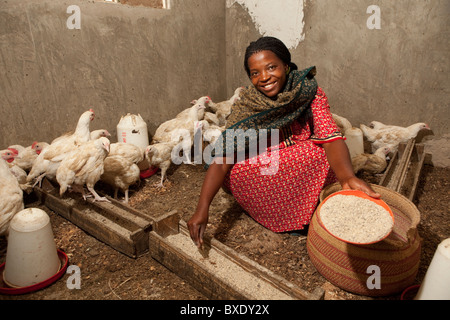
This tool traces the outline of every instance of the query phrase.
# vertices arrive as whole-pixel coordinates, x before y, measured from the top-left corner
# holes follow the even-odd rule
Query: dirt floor
[[[31,202],[26,206],[38,206],[47,211],[50,215],[57,246],[69,256],[69,265],[79,266],[81,273],[81,289],[71,289],[67,288],[68,273],[51,286],[33,293],[21,295],[0,295],[0,299],[9,300],[201,300],[208,299],[185,281],[158,263],[147,253],[135,259],[122,254],[96,239],[60,216],[35,202]],[[221,190],[212,203],[209,228],[206,235],[215,238],[311,293],[317,287],[325,288],[325,300],[364,300],[373,298],[351,294],[334,286],[318,273],[309,259],[306,249],[306,237],[287,234],[275,234],[262,227],[251,218],[237,205],[232,196]],[[421,213],[419,232],[423,240],[423,244],[420,269],[416,279],[417,285],[421,282],[438,244],[450,236],[450,221],[448,206],[450,198],[450,168],[440,168],[426,165],[423,170],[414,202]],[[159,181],[159,173],[143,181],[140,185],[132,187],[130,194],[130,205],[140,210],[165,213],[176,209],[183,220],[187,221],[194,211],[205,172],[201,166],[184,165],[174,166],[169,170],[169,180],[163,189],[154,188],[154,184]],[[0,263],[5,261],[7,243],[5,239],[0,239]],[[375,299],[399,300],[400,295]],[[364,176],[367,181],[376,178]]]

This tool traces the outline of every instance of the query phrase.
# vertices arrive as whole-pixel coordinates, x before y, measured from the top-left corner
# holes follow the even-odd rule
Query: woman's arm
[[[329,163],[343,189],[353,189],[362,191],[375,198],[379,198],[382,196],[380,194],[375,192],[367,183],[360,179],[355,176],[352,165],[349,153],[348,148],[344,140],[340,139],[327,143],[323,144],[327,157]]]
[[[214,160],[208,169],[201,189],[199,201],[195,212],[187,223],[191,238],[197,247],[201,248],[203,241],[203,235],[208,221],[209,211],[209,207],[214,197],[222,186],[227,173],[234,164],[227,164],[225,157],[218,163]]]

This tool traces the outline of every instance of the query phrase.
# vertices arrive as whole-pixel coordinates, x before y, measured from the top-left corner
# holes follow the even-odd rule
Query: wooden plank
[[[401,187],[401,180],[403,179],[404,173],[408,165],[414,143],[413,138],[406,143],[399,144],[398,149],[394,154],[379,183],[379,185],[386,187],[397,192],[398,192]]]
[[[413,201],[415,197],[417,192],[417,188],[424,164],[427,157],[427,155],[424,151],[424,145],[422,144],[416,144],[416,152],[418,159],[417,163],[417,167],[414,173],[413,184],[413,188],[410,193],[408,198],[411,202]]]
[[[401,158],[401,160],[399,164],[399,170],[400,174],[399,179],[396,186],[396,189],[392,189],[400,193],[403,186],[404,186],[406,177],[411,163],[413,152],[415,144],[415,139],[411,139],[407,142],[405,150]]]
[[[196,261],[183,252],[174,247],[154,231],[149,233],[149,251],[152,257],[167,268],[188,282],[192,286],[210,299],[219,300],[223,299],[228,300],[242,300],[247,298],[234,288],[217,278],[202,267],[200,263]]]
[[[421,174],[425,159],[426,155],[424,152],[424,146],[421,144],[415,144],[408,166],[407,170],[404,177],[399,193],[405,196],[412,202],[415,197],[419,180]]]
[[[40,201],[50,209],[62,216],[99,240],[109,245],[113,248],[133,258],[135,258],[148,251],[148,235],[152,228],[153,222],[150,217],[142,213],[137,215],[135,210],[128,211],[125,206],[116,206],[114,199],[112,203],[87,201],[83,200],[78,194],[67,194],[62,198],[57,195],[57,189],[47,182],[43,184],[43,188],[34,187],[34,191]]]
[[[109,245],[113,248],[131,257],[136,258],[137,256],[136,247],[134,242],[131,238],[131,231],[122,227],[94,211],[80,210],[76,208],[73,208],[70,221],[88,233],[94,235],[99,240]]]
[[[151,230],[146,231],[142,229],[139,229],[134,231],[130,233],[130,238],[133,242],[135,250],[135,252],[133,256],[134,258],[138,257],[147,252],[148,252],[148,245],[149,235],[148,235]]]
[[[172,235],[180,236],[193,245],[188,234],[186,223],[181,220],[176,210],[150,220],[146,214],[135,210],[129,210],[126,205],[119,204],[114,200],[110,203],[85,201],[78,195],[65,195],[62,199],[58,194],[57,189],[50,184],[44,184],[44,189],[36,188],[35,193],[43,204],[64,217],[88,233],[122,253],[134,258],[149,250],[153,258],[184,279],[210,299],[253,299],[260,294],[259,288],[267,288],[265,297],[270,296],[275,292],[275,297],[286,299],[323,299],[323,289],[310,293],[298,287],[214,239],[207,241],[208,252],[214,252],[214,258],[218,253],[222,257],[220,261],[228,261],[224,265],[232,264],[238,270],[251,277],[250,286],[258,282],[258,288],[253,288],[251,292],[243,290],[237,282],[230,282],[205,267],[205,261],[212,261],[207,259],[195,259],[176,247],[173,242],[165,241]],[[230,274],[231,279],[236,274]]]
[[[286,297],[283,299],[316,300],[323,299],[324,294],[324,290],[320,288],[314,292],[310,293],[302,289],[283,278],[237,252],[215,239],[205,239],[204,248],[202,254],[204,259],[197,259],[187,254],[157,233],[152,231],[149,236],[149,251],[153,258],[184,279],[210,299],[254,299],[259,289],[255,289],[250,295],[248,287],[245,289],[235,282],[219,277],[205,267],[207,263],[215,263],[209,260],[211,252],[219,254],[222,258],[226,265],[234,265],[233,269],[242,274],[246,274],[256,280],[254,286],[264,283],[263,287],[271,287],[270,291],[275,293],[278,292],[275,296],[280,297]],[[191,243],[188,230],[185,222],[181,220],[179,223],[179,234],[177,234],[177,241]],[[238,275],[234,274],[230,274],[230,279]]]
[[[400,156],[398,151],[396,152],[395,152],[386,169],[380,180],[379,185],[386,187],[392,179],[392,175],[393,177],[395,170],[396,172],[396,167],[399,161]]]
[[[119,224],[128,224],[130,229],[135,228],[140,228],[144,230],[149,230],[151,227],[153,221],[148,216],[145,220],[143,217],[135,215],[136,210],[131,212],[125,207],[121,207],[117,205],[117,201],[114,201],[114,199],[107,197],[112,201],[111,203],[105,202],[94,202],[91,200],[86,200],[93,206],[99,208],[102,213],[106,216],[110,216],[112,220],[117,220]]]
[[[153,228],[154,231],[164,238],[170,235],[179,233],[179,225],[180,217],[177,211],[173,209],[173,211],[154,219]]]
[[[384,186],[403,195],[412,201],[414,199],[417,189],[417,187],[425,160],[429,155],[425,153],[423,144],[416,143],[415,139],[411,139],[406,143],[400,144],[398,150],[394,155],[380,181],[379,185]]]
[[[215,239],[210,239],[210,244],[215,250],[242,267],[244,269],[253,274],[254,274],[268,282],[278,289],[299,300],[319,300],[323,298],[325,292],[322,288],[318,288],[313,294],[306,291],[295,285],[278,275],[245,256],[239,253]],[[189,233],[185,221],[180,221],[180,232],[189,237]]]
[[[398,192],[401,186],[401,182],[403,178],[406,168],[409,162],[409,160],[412,150],[413,140],[409,140],[408,143],[402,143],[398,146],[397,155],[398,160],[395,166],[391,168],[394,171],[390,175],[389,181],[385,181],[385,186],[390,189]]]
[[[132,214],[137,217],[139,217],[145,220],[148,220],[153,221],[153,217],[145,212],[136,209],[123,202],[113,198],[105,194],[104,194],[100,191],[98,191],[99,195],[104,196],[109,200],[110,200],[113,205],[117,208],[120,208]]]

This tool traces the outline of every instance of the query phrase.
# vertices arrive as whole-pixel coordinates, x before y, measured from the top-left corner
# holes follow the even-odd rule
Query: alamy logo
[[[66,282],[66,285],[68,289],[81,289],[81,272],[80,268],[76,265],[69,265],[66,271],[67,274],[71,274],[68,278]]]
[[[381,289],[381,271],[379,266],[374,265],[370,265],[367,269],[366,272],[372,275],[367,278],[366,284],[367,288],[371,290],[374,289]]]
[[[81,29],[81,11],[79,6],[75,5],[70,5],[67,9],[66,13],[72,13],[71,17],[70,15],[66,22],[66,25],[68,29]]]
[[[366,24],[368,29],[372,30],[375,29],[381,29],[381,10],[379,6],[375,5],[372,5],[367,8],[366,14],[372,14],[368,19]]]

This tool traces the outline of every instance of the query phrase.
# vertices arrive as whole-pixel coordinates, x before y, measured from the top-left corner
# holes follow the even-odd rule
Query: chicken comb
[[[32,149],[36,149],[35,148],[38,143],[37,141],[34,141],[31,146]]]
[[[90,112],[94,113],[94,111],[91,107],[89,110]]]
[[[10,150],[13,154],[18,155],[18,153],[19,153],[17,149],[13,148],[8,148],[6,149]]]

